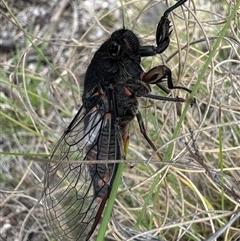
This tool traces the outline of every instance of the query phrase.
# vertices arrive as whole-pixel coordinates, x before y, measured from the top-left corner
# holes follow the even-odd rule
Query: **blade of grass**
[[[218,135],[219,133],[219,163],[220,169],[223,175],[223,167],[224,169],[223,160],[223,128],[221,126],[218,128],[219,132]],[[222,210],[225,210],[224,203],[224,194],[225,192],[223,186],[221,189],[221,206]],[[221,107],[221,106],[219,108],[219,124],[223,123],[222,122]],[[223,177],[222,175],[221,182],[223,183],[225,182]]]
[[[103,213],[103,218],[101,222],[98,235],[96,241],[100,241],[104,240],[105,234],[107,227],[111,214],[113,207],[118,188],[121,182],[121,180],[123,169],[125,165],[124,163],[119,163],[118,165],[118,169],[114,180],[110,194],[109,199]]]
[[[46,141],[48,141],[48,139],[42,135],[40,133],[36,132],[30,128],[28,127],[24,124],[14,119],[1,111],[0,110],[0,115],[1,115],[7,119],[12,123],[14,123],[18,125],[24,129],[25,129],[36,136],[37,136]]]

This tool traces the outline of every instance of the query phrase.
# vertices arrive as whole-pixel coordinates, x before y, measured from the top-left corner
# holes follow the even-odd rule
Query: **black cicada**
[[[150,84],[155,84],[165,91],[169,92],[161,83],[166,80],[169,89],[182,89],[191,92],[188,88],[173,86],[170,69],[163,65],[156,67],[145,73],[141,66],[141,56],[151,56],[162,53],[169,46],[171,30],[168,16],[171,11],[183,4],[187,0],[180,0],[173,6],[166,10],[157,27],[156,36],[157,46],[140,46],[138,38],[132,31],[124,28],[113,32],[111,36],[96,52],[86,72],[84,84],[84,92],[82,98],[83,104],[55,147],[51,159],[65,161],[54,164],[48,164],[45,177],[44,202],[47,220],[58,240],[88,240],[92,234],[101,217],[101,213],[109,196],[112,184],[119,164],[106,164],[105,160],[114,160],[125,159],[125,150],[129,137],[129,124],[136,115],[142,133],[152,147],[154,146],[146,134],[143,122],[138,107],[138,97],[142,97],[160,100],[183,102],[190,102],[181,98],[169,98],[150,94]],[[84,164],[73,165],[72,161],[85,160]],[[92,164],[87,160],[102,160],[97,164]],[[72,162],[67,164],[68,160]]]

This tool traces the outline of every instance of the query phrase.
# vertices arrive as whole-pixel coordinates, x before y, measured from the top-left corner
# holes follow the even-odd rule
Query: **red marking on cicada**
[[[125,94],[128,96],[132,96],[132,94],[130,90],[126,87],[124,87],[125,91]]]

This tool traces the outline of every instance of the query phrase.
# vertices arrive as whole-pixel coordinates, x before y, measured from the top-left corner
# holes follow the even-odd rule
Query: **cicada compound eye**
[[[113,58],[119,58],[121,55],[121,46],[118,42],[114,41],[110,43],[108,49],[109,55]]]

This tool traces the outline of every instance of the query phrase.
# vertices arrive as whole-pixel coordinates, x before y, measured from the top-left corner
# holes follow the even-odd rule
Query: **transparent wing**
[[[102,202],[106,202],[109,192],[109,188],[111,181],[114,177],[117,166],[114,164],[107,164],[103,162],[98,164],[88,164],[88,160],[95,159],[104,160],[117,158],[115,155],[111,156],[111,153],[116,153],[117,148],[115,135],[112,122],[112,116],[100,105],[96,105],[86,112],[84,106],[80,109],[59,141],[56,146],[51,157],[55,161],[59,160],[59,163],[49,163],[47,167],[44,186],[45,184],[43,199],[45,207],[45,215],[52,230],[58,240],[88,240],[89,235],[93,230],[97,224],[96,216],[102,216],[99,213],[100,203],[102,210],[104,206]],[[86,160],[84,163],[72,164],[65,163],[68,161],[77,161],[80,160]]]

